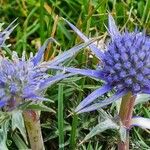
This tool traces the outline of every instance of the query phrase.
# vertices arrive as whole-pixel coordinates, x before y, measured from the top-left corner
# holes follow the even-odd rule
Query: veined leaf
[[[8,150],[6,143],[7,139],[7,132],[9,129],[8,130],[9,126],[9,120],[5,121],[1,126],[0,133],[0,149],[3,150]]]
[[[14,135],[13,133],[13,138],[12,136],[14,143],[15,141],[15,143],[19,150],[28,150],[28,148],[26,144],[24,142],[19,136],[16,132]]]
[[[84,139],[82,142],[86,141],[87,140],[100,133],[108,129],[119,129],[119,126],[114,122],[110,119],[108,119],[103,122],[101,122],[93,128],[90,132]]]
[[[41,103],[37,103],[39,104],[31,104],[26,107],[27,111],[29,109],[43,111],[51,112],[55,113],[55,110],[52,109],[48,107]]]
[[[13,112],[12,113],[12,130],[15,131],[13,130],[18,129],[23,137],[26,143],[28,143],[27,140],[27,136],[26,138],[27,133],[26,132],[23,118],[22,113],[21,111],[15,111]]]

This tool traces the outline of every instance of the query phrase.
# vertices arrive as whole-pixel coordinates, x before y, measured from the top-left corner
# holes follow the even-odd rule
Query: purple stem
[[[126,141],[124,142],[120,140],[118,144],[118,150],[129,150],[129,131],[131,123],[132,116],[134,107],[134,103],[136,98],[136,96],[133,96],[132,93],[128,92],[130,93],[128,93],[124,96],[122,100],[119,114],[121,121],[122,125],[127,129],[126,132]]]

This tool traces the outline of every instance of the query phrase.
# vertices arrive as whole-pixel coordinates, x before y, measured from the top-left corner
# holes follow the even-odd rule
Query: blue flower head
[[[123,33],[119,32],[111,15],[109,15],[109,26],[108,31],[111,37],[111,40],[107,46],[106,50],[104,52],[99,49],[93,44],[89,46],[92,51],[101,62],[101,69],[93,70],[88,69],[88,70],[83,69],[67,68],[63,68],[68,72],[76,73],[99,79],[105,80],[105,85],[102,87],[94,91],[81,102],[76,109],[76,112],[79,113],[91,111],[98,109],[109,104],[125,95],[126,93],[130,92],[134,95],[141,93],[145,93],[150,94],[150,37],[146,36],[145,33],[137,32],[139,31],[131,32],[126,31]],[[90,105],[95,99],[113,89],[117,92],[113,96],[106,100]],[[70,26],[85,42],[89,40],[86,36],[82,33],[71,23],[64,19]],[[57,69],[62,69],[62,67],[57,66]]]
[[[17,19],[16,19],[5,29],[3,30],[5,31],[0,32],[0,48],[4,46],[5,44],[6,39],[10,38],[9,37],[9,36],[14,29],[17,25],[18,24],[14,25],[14,23],[15,23]]]
[[[44,51],[48,43],[55,40],[51,38],[49,38],[39,50],[37,54],[33,57],[32,53],[29,59],[26,59],[24,51],[21,58],[19,58],[16,52],[12,52],[12,58],[11,60],[5,57],[0,57],[0,107],[6,106],[7,108],[12,109],[17,106],[29,100],[36,101],[46,100],[46,98],[44,98],[44,91],[50,86],[56,82],[60,80],[73,75],[73,73],[64,74],[62,73],[57,74],[53,76],[49,75],[47,71],[49,68],[49,66],[53,66],[62,63],[67,59],[71,57],[81,49],[85,47],[87,45],[84,43],[74,47],[67,51],[59,55],[52,60],[47,62],[41,61]]]

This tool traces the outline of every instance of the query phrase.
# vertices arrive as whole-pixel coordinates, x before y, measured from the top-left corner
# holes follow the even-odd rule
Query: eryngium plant
[[[34,56],[31,54],[30,58],[28,59],[25,58],[25,51],[22,55],[22,58],[19,58],[16,52],[12,52],[12,58],[11,60],[7,58],[3,57],[0,57],[0,107],[7,106],[12,109],[12,108],[17,106],[25,102],[30,100],[35,101],[40,101],[45,100],[43,92],[47,88],[51,85],[58,81],[62,79],[70,76],[74,74],[71,73],[67,74],[60,73],[53,76],[49,74],[48,75],[47,69],[51,66],[57,65],[63,62],[72,56],[81,49],[87,45],[85,43],[74,47],[67,51],[54,58],[52,61],[45,62],[41,62],[42,57],[45,49],[48,43],[54,39],[49,38],[45,43],[39,50],[37,54]]]
[[[122,98],[119,115],[121,127],[125,128],[125,133],[121,132],[121,138],[124,137],[122,134],[126,134],[125,138],[120,140],[118,144],[118,150],[129,150],[129,129],[133,126],[141,126],[144,128],[150,128],[150,119],[143,118],[139,118],[133,119],[132,118],[133,109],[137,94],[150,94],[150,38],[144,32],[140,32],[136,30],[134,32],[130,32],[126,31],[121,34],[115,24],[114,20],[110,14],[109,17],[109,26],[108,31],[110,35],[111,39],[107,45],[105,50],[101,51],[96,45],[92,44],[89,46],[93,52],[100,61],[100,65],[97,70],[85,69],[79,69],[68,67],[62,67],[58,66],[52,68],[63,70],[67,72],[76,73],[84,75],[98,79],[102,80],[106,83],[103,86],[93,92],[88,96],[79,104],[75,110],[77,114],[91,111],[99,109],[102,107],[106,106],[119,99]],[[92,104],[94,100],[113,89],[116,93],[111,97],[103,101]],[[86,43],[89,39],[71,23],[64,19],[70,26]],[[146,123],[148,125],[143,125]]]
[[[17,52],[12,52],[12,57],[10,60],[9,58],[0,56],[0,108],[5,108],[2,110],[8,111],[17,110],[21,110],[23,104],[28,104],[25,102],[39,103],[44,100],[47,100],[44,93],[47,88],[58,81],[67,77],[74,75],[74,73],[65,74],[62,72],[60,72],[55,75],[49,75],[48,71],[50,67],[63,63],[67,59],[73,56],[83,48],[91,43],[92,41],[87,42],[71,48],[70,50],[66,51],[53,59],[53,60],[47,62],[42,59],[45,49],[49,42],[57,42],[53,38],[49,38],[33,57],[32,52],[29,58],[26,58],[26,54],[24,51],[22,54],[22,58],[18,57]],[[35,111],[30,108],[30,110],[23,110],[23,114],[24,120],[28,134],[30,145],[33,150],[44,150],[44,146],[41,131],[39,112]],[[5,41],[14,28],[12,26],[15,21],[9,25],[4,31],[0,33],[0,45],[1,47],[5,46]]]
[[[141,93],[150,94],[150,38],[144,34],[146,33],[136,31],[132,32],[126,31],[122,33],[119,32],[111,15],[109,15],[109,26],[108,31],[111,37],[111,41],[107,44],[106,49],[102,51],[93,44],[89,46],[93,52],[100,61],[100,66],[97,70],[85,69],[79,69],[67,67],[57,67],[53,69],[62,69],[67,72],[77,73],[105,81],[105,84],[100,88],[94,91],[79,104],[75,111],[79,113],[91,111],[98,109],[111,103],[125,95],[130,92],[134,95]],[[95,104],[90,105],[95,99],[112,90],[114,90],[117,92],[110,98]],[[65,20],[70,26],[85,42],[89,39],[82,33],[72,24],[66,20]]]

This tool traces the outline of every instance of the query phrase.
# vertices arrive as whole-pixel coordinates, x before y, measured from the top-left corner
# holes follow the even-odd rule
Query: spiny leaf
[[[56,111],[48,107],[41,103],[37,104],[31,104],[26,107],[27,111],[29,109],[43,111],[56,113],[54,112]]]
[[[96,135],[108,129],[119,129],[119,126],[114,122],[110,119],[108,119],[103,122],[101,122],[93,128],[90,132],[84,139],[82,142],[82,143]]]
[[[12,113],[12,130],[15,131],[13,130],[18,129],[23,137],[26,143],[28,143],[27,140],[25,127],[24,122],[22,115],[22,112],[20,111],[15,111],[13,112]]]

